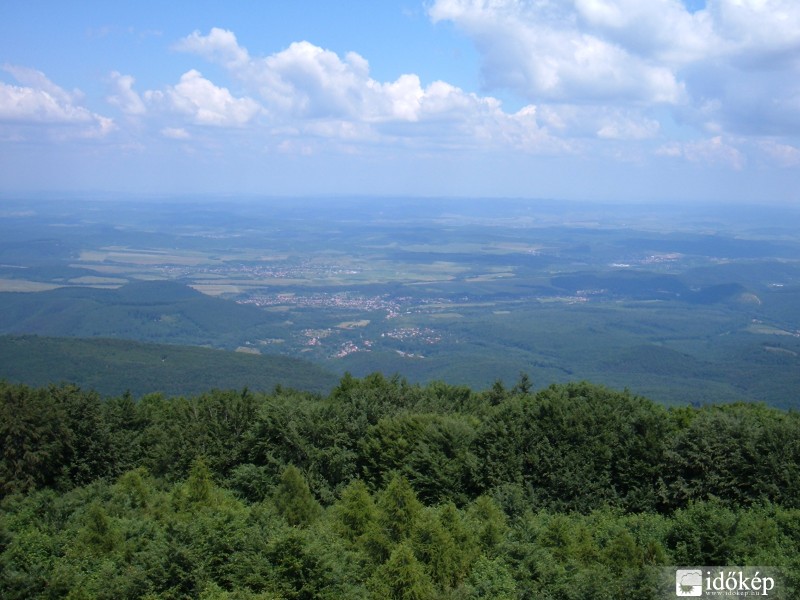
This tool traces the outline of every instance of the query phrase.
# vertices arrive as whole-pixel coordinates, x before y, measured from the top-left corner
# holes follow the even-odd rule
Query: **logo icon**
[[[675,577],[675,589],[677,597],[701,597],[703,594],[703,584],[702,571],[698,569],[692,569],[688,570],[677,570]]]

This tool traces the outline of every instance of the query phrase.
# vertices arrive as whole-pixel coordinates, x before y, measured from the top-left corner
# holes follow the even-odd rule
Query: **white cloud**
[[[197,30],[174,46],[178,50],[198,54],[214,62],[222,64],[229,68],[244,67],[250,60],[247,51],[240,47],[233,32],[214,27],[208,35],[204,36]]]
[[[111,80],[114,87],[114,93],[107,98],[107,101],[129,115],[143,115],[146,111],[146,107],[140,96],[133,90],[134,78],[129,75],[123,75],[116,71],[111,73]]]
[[[796,167],[800,166],[800,148],[791,145],[779,143],[773,140],[765,140],[760,143],[762,151],[768,155],[770,159],[782,167]]]
[[[508,89],[535,103],[637,109],[646,117],[646,111],[657,106],[672,106],[678,119],[689,124],[741,135],[800,134],[800,3],[795,0],[707,0],[705,8],[692,12],[679,0],[434,0],[428,11],[433,22],[450,21],[472,39],[482,56],[483,81],[488,89]]]
[[[576,14],[581,25],[635,55],[673,67],[691,62],[700,58],[708,58],[718,45],[718,40],[707,11],[691,12],[678,0],[574,0]]]
[[[646,117],[636,110],[629,109],[591,106],[565,105],[546,105],[539,108],[542,123],[549,128],[569,137],[595,137],[611,140],[643,140],[655,138],[662,130],[658,120]]]
[[[261,100],[273,126],[290,126],[297,136],[305,135],[351,142],[416,144],[425,143],[441,147],[474,147],[494,144],[539,151],[561,151],[564,145],[552,138],[537,124],[535,109],[513,114],[504,113],[499,100],[479,96],[442,81],[436,81],[424,86],[416,74],[402,74],[395,81],[381,82],[370,77],[368,61],[357,53],[348,53],[344,57],[305,41],[293,43],[284,50],[263,58],[252,57],[247,50],[239,46],[233,33],[213,28],[207,37],[195,32],[177,45],[179,49],[196,53],[222,65],[247,89]],[[308,151],[304,144],[284,144],[283,149],[301,147]]]
[[[507,0],[439,0],[430,7],[430,16],[434,21],[451,20],[473,38],[484,59],[482,74],[488,88],[508,88],[532,101],[612,101],[616,103],[676,103],[682,100],[684,91],[674,74],[665,66],[649,60],[586,28],[579,27],[577,13],[567,2]]]
[[[262,96],[276,111],[288,111],[297,116],[313,118],[328,117],[354,117],[360,114],[367,119],[380,112],[376,102],[376,90],[368,75],[368,66],[365,60],[355,53],[348,54],[343,62],[335,53],[325,50],[307,42],[296,42],[283,51],[264,59],[249,63],[248,69],[240,74],[250,83],[256,83]]]
[[[745,156],[739,149],[724,141],[720,135],[712,138],[683,143],[673,142],[666,144],[657,150],[657,154],[678,158],[683,158],[691,162],[725,166],[739,170],[743,168],[746,162]]]
[[[183,140],[190,139],[191,135],[183,128],[166,127],[161,129],[161,135],[164,137],[177,140]]]
[[[793,0],[709,0],[707,11],[714,24],[715,29],[728,46],[727,51],[734,54],[744,62],[756,62],[765,57],[775,58],[788,52],[797,60],[800,38],[800,4]]]
[[[219,126],[241,126],[246,124],[258,114],[261,108],[257,102],[247,97],[235,98],[227,88],[216,86],[199,72],[193,69],[183,74],[177,85],[168,87],[165,91],[153,90],[145,92],[144,97],[146,101],[155,105],[165,106],[169,109],[185,115],[196,124]]]
[[[5,64],[2,69],[14,76],[17,81],[24,85],[16,85],[0,82],[0,121],[12,125],[32,125],[47,126],[50,133],[57,138],[70,137],[103,137],[115,128],[113,120],[95,113],[78,104],[82,96],[78,91],[68,92],[52,82],[42,73],[33,69]],[[71,125],[70,129],[63,128]]]
[[[67,105],[80,102],[83,96],[77,89],[72,92],[68,92],[52,82],[40,71],[28,67],[6,64],[1,68],[13,76],[18,83],[48,95],[58,103]]]
[[[222,66],[231,80],[228,88],[204,77],[198,69],[190,69],[174,84],[137,93],[133,76],[113,71],[107,101],[126,115],[139,134],[149,131],[171,139],[189,139],[199,126],[235,128],[264,146],[278,151],[319,152],[329,140],[332,148],[348,152],[379,145],[409,148],[508,150],[536,153],[597,153],[608,157],[620,155],[621,142],[640,144],[628,157],[652,151],[690,161],[744,167],[745,155],[730,141],[767,134],[776,144],[759,149],[783,164],[792,164],[791,144],[780,135],[793,127],[800,133],[800,79],[785,77],[800,68],[800,36],[795,30],[800,10],[783,0],[708,0],[707,8],[691,12],[678,0],[434,0],[428,9],[432,21],[450,21],[472,38],[482,55],[486,88],[512,90],[528,102],[515,112],[506,111],[498,98],[466,91],[443,80],[424,83],[412,72],[384,82],[372,78],[368,60],[355,52],[340,54],[302,40],[268,56],[253,56],[230,31],[213,27],[206,36],[196,30],[173,46],[177,50],[194,54]],[[61,89],[36,70],[6,67],[24,86],[0,85],[0,116],[94,125],[94,132],[108,131],[114,123],[82,106],[80,92]],[[671,143],[668,138],[675,123],[694,127],[702,139]],[[781,56],[770,70],[758,68],[759,61]]]

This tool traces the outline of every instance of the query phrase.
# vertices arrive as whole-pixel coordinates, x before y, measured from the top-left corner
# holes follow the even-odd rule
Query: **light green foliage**
[[[281,596],[275,593],[269,592],[252,592],[248,590],[241,590],[229,591],[225,590],[215,583],[210,581],[202,590],[199,596],[199,600],[281,600]]]
[[[497,503],[487,496],[479,496],[468,508],[466,514],[466,522],[462,525],[474,534],[481,551],[490,556],[494,554],[508,533],[508,527],[505,515]]]
[[[605,510],[586,515],[542,512],[532,515],[512,529],[510,538],[505,547],[510,567],[519,590],[537,591],[543,598],[584,598],[589,597],[612,598],[648,598],[649,590],[654,589],[654,574],[651,570],[654,540],[648,535],[648,528],[638,521],[636,516],[630,517]],[[656,543],[663,543],[664,532],[662,528]],[[665,559],[667,555],[662,551],[660,558]]]
[[[79,531],[74,543],[84,548],[85,552],[91,556],[102,557],[113,551],[117,543],[117,533],[105,509],[97,503],[92,503],[88,508],[84,519],[85,523]]]
[[[375,525],[377,520],[377,509],[374,501],[365,483],[359,479],[355,479],[344,489],[340,499],[330,510],[336,531],[348,541],[353,542],[365,534],[371,526]]]
[[[379,567],[366,584],[371,593],[371,598],[378,600],[433,600],[436,596],[433,584],[420,563],[415,557],[409,543],[401,543],[395,549],[387,562]]]
[[[278,511],[291,526],[308,526],[321,515],[322,509],[311,493],[302,473],[295,466],[288,466],[284,472],[272,496],[272,502]]]
[[[194,463],[190,472],[189,477],[185,485],[185,496],[187,501],[192,504],[210,505],[212,498],[212,491],[213,483],[211,479],[211,473],[203,458],[198,458]]]
[[[378,509],[378,524],[387,535],[392,542],[399,542],[407,538],[411,533],[416,521],[423,509],[423,505],[419,501],[408,480],[400,475],[395,475],[379,495],[377,503]]]
[[[418,560],[425,565],[433,583],[439,590],[448,590],[459,586],[464,580],[477,553],[477,546],[464,529],[461,522],[461,517],[453,506],[449,504],[438,511],[425,509],[415,523],[411,536],[411,546]]]
[[[362,537],[361,542],[370,561],[377,565],[385,562],[389,557],[397,544],[408,539],[423,509],[422,505],[407,480],[400,475],[395,473],[388,485],[377,494],[376,505],[377,511],[375,520],[367,524],[366,530]]]
[[[466,586],[466,598],[473,599],[500,600],[513,600],[517,598],[516,589],[516,584],[509,569],[500,558],[491,559],[481,556],[476,562]]]

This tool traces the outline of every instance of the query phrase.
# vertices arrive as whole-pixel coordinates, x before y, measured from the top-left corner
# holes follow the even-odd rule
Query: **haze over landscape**
[[[6,0],[0,10],[0,596],[7,598],[551,600],[596,598],[657,600],[723,589],[715,585],[766,585],[772,598],[800,598],[800,5],[796,0],[438,0],[245,2],[141,2]]]

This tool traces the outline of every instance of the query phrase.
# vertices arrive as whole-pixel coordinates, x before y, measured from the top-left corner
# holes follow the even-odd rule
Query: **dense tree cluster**
[[[437,382],[422,386],[375,374],[359,380],[346,375],[328,397],[277,388],[270,394],[216,390],[191,398],[157,396],[107,398],[67,385],[37,389],[0,383],[0,490],[3,496],[0,523],[0,596],[7,598],[49,597],[96,598],[510,598],[652,598],[659,566],[749,564],[780,566],[790,587],[800,582],[800,414],[745,404],[667,409],[642,398],[584,383],[552,386],[535,392],[526,376],[508,390],[499,382],[485,393]]]

